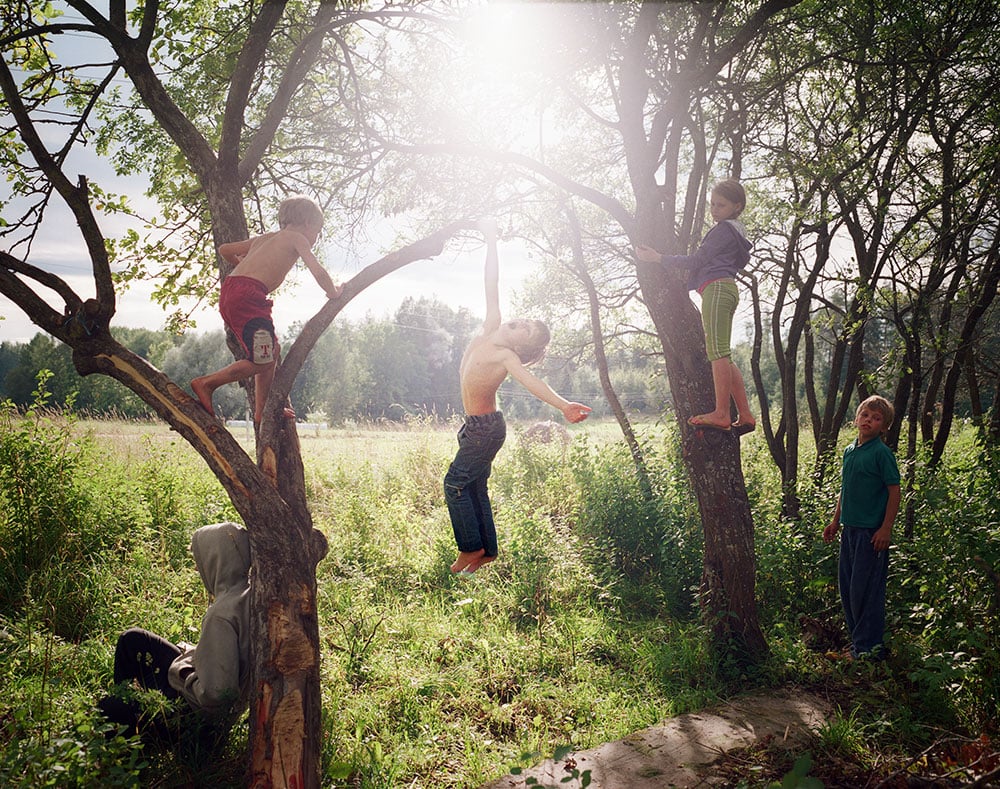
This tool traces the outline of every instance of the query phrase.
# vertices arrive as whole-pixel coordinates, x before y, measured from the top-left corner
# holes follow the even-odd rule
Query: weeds
[[[527,754],[594,747],[756,683],[821,685],[852,712],[832,718],[816,735],[813,765],[780,761],[765,780],[805,787],[822,766],[847,764],[870,771],[876,756],[919,751],[937,728],[961,728],[974,734],[996,716],[999,594],[990,573],[1000,564],[994,465],[982,459],[944,467],[921,481],[917,537],[896,547],[890,584],[891,655],[885,665],[832,665],[802,633],[803,615],[821,629],[840,624],[832,551],[817,538],[831,501],[829,490],[802,492],[803,519],[795,524],[780,520],[776,478],[764,454],[748,454],[757,521],[758,592],[773,659],[760,673],[735,679],[714,666],[696,609],[703,540],[671,436],[656,430],[645,436],[653,498],[639,489],[624,445],[578,438],[569,449],[509,441],[491,477],[500,545],[499,559],[470,578],[457,578],[447,570],[456,548],[439,486],[454,447],[452,432],[417,428],[392,432],[336,431],[303,442],[311,509],[331,548],[317,573],[323,675],[323,785],[330,787],[468,787],[486,783]],[[109,690],[111,647],[122,628],[139,624],[175,640],[195,640],[206,599],[186,549],[191,532],[204,523],[234,517],[218,484],[182,444],[152,426],[132,426],[112,438],[110,426],[85,426],[45,413],[42,386],[36,409],[26,415],[0,409],[0,621],[0,785],[119,786],[186,785],[206,777],[221,788],[241,782],[247,726],[235,730],[224,753],[208,757],[159,752],[107,734],[91,711],[92,702]]]

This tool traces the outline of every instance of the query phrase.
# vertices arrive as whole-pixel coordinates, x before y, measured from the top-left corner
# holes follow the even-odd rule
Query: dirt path
[[[819,726],[830,714],[829,704],[807,693],[787,692],[774,695],[755,695],[738,698],[708,710],[682,715],[614,742],[606,743],[592,750],[573,752],[559,762],[548,761],[526,770],[519,776],[508,775],[487,785],[481,789],[522,789],[528,776],[536,779],[539,785],[580,789],[580,780],[563,781],[574,767],[582,773],[590,769],[592,789],[666,789],[670,787],[712,787],[722,779],[713,779],[710,768],[725,752],[751,745],[762,738],[772,736],[792,749],[805,743],[811,730]]]

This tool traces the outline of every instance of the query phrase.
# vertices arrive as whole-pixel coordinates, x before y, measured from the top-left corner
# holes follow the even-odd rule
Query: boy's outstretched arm
[[[327,271],[319,262],[312,251],[305,237],[295,233],[296,237],[294,241],[295,250],[322,289],[330,299],[338,298],[344,286],[335,284]]]
[[[487,246],[487,250],[484,271],[484,277],[486,304],[486,315],[483,326],[483,333],[488,333],[493,331],[501,325],[501,316],[499,302],[499,263],[497,245],[497,224],[495,219],[480,220],[478,225],[482,229]]]
[[[504,359],[505,365],[511,376],[520,383],[534,396],[560,410],[567,421],[573,423],[577,423],[585,419],[592,409],[586,405],[568,401],[556,393],[550,386],[533,374],[521,363],[516,354],[511,351]]]

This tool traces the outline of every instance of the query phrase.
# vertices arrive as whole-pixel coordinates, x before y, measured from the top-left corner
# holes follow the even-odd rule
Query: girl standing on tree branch
[[[725,180],[715,185],[711,193],[710,210],[715,223],[693,255],[664,255],[649,246],[637,245],[636,250],[637,259],[645,263],[692,269],[688,281],[688,290],[697,290],[702,298],[702,321],[705,334],[707,356],[711,362],[716,406],[712,412],[690,417],[688,421],[692,426],[735,432],[740,435],[753,431],[757,425],[750,409],[742,375],[731,359],[730,345],[733,319],[739,299],[735,275],[749,263],[751,245],[740,222],[736,219],[746,206],[745,190],[737,180]],[[730,400],[735,401],[738,415],[736,422],[731,421]]]

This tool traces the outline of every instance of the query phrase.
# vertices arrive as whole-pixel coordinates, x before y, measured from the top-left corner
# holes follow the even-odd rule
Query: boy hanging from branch
[[[486,316],[481,332],[467,347],[460,365],[461,395],[466,418],[458,433],[459,449],[444,478],[444,492],[459,552],[458,559],[450,566],[453,573],[470,574],[496,558],[498,550],[495,526],[487,486],[493,460],[505,441],[506,427],[503,415],[497,408],[496,394],[509,374],[536,397],[560,410],[569,423],[581,422],[591,410],[588,406],[565,400],[526,368],[542,359],[550,338],[549,330],[543,322],[535,320],[513,320],[502,323],[499,302],[499,264],[497,248],[497,226],[494,219],[480,222],[487,244],[485,272]]]

